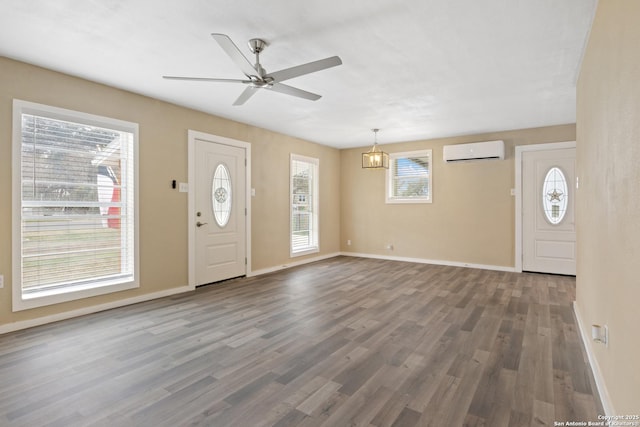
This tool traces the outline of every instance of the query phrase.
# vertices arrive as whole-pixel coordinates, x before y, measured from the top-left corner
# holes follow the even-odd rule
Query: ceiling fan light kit
[[[341,58],[335,56],[269,73],[264,69],[260,62],[260,54],[269,44],[263,40],[258,38],[250,39],[248,43],[249,49],[255,56],[255,65],[250,62],[227,35],[223,34],[213,33],[212,36],[229,57],[242,71],[247,79],[231,79],[200,77],[172,76],[163,76],[163,78],[173,80],[218,82],[227,83],[240,83],[248,85],[232,105],[242,105],[255,94],[256,89],[265,89],[313,101],[320,99],[321,95],[313,93],[281,83],[283,81],[329,68],[342,64]]]
[[[378,147],[377,138],[377,133],[380,129],[371,129],[374,133],[374,144],[371,149],[367,152],[362,154],[362,168],[367,169],[388,169],[389,165],[389,155],[383,151]]]

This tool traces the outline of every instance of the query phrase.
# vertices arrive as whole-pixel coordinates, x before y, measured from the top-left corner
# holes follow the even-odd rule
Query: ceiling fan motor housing
[[[248,43],[250,51],[255,54],[258,54],[263,51],[266,46],[269,44],[264,41],[264,40],[257,38],[252,38],[254,39],[250,39]]]

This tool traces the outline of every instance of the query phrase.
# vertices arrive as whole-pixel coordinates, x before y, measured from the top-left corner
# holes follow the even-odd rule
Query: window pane
[[[21,213],[22,275],[21,279],[23,294],[98,281],[132,277],[134,265],[133,252],[133,149],[134,137],[132,133],[29,114],[22,114],[21,167],[21,182],[22,196]]]
[[[543,184],[543,192],[542,197],[545,216],[551,224],[558,224],[564,219],[568,204],[568,186],[565,176],[559,168],[553,167],[546,174]]]
[[[220,163],[215,170],[212,182],[212,207],[216,223],[221,227],[225,227],[229,221],[232,205],[232,189],[230,175],[226,166]]]
[[[316,195],[317,183],[317,164],[315,159],[307,159],[295,156],[292,156],[291,167],[291,253],[306,251],[317,249],[317,199]]]
[[[431,165],[431,150],[423,150],[423,151],[408,153],[397,153],[391,154],[391,167],[388,172],[387,198],[387,202],[420,201],[430,202],[431,197],[431,175],[430,171]]]

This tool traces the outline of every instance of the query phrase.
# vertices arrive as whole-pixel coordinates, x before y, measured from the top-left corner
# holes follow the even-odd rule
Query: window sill
[[[319,251],[319,247],[311,247],[309,248],[290,253],[290,257],[297,257],[311,254],[318,253]]]
[[[428,204],[432,203],[432,199],[404,199],[388,198],[385,200],[386,204],[418,204],[416,203],[424,204]]]
[[[14,294],[12,312],[30,309],[97,296],[136,288],[140,287],[138,281],[134,279],[128,278],[126,279],[118,279],[92,282],[71,286],[32,292],[23,294],[21,289],[16,285],[13,290]]]

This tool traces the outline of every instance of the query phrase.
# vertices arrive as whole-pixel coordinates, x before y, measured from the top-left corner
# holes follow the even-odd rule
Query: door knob
[[[202,226],[207,224],[208,223],[203,223],[199,221],[196,223],[197,228],[198,227],[202,227]]]

